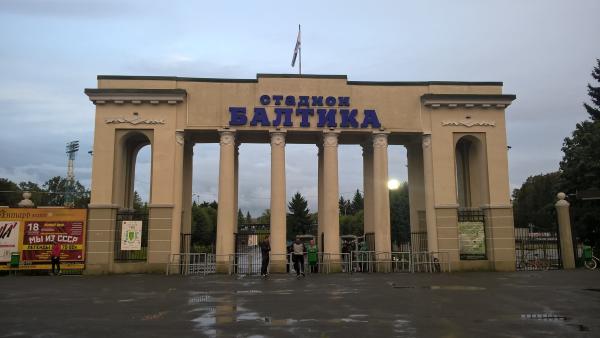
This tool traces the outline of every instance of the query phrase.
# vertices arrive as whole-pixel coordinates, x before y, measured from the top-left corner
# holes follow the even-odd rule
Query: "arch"
[[[487,173],[487,156],[485,144],[485,135],[473,134],[459,134],[455,139],[455,172],[457,200],[459,207],[464,208],[478,208],[485,204],[489,204],[489,197]]]
[[[151,130],[116,130],[114,177],[113,186],[113,203],[121,208],[128,209],[133,209],[134,193],[135,171],[137,155],[142,148],[148,145],[152,146],[153,135]],[[150,196],[149,200],[151,201],[151,186],[150,189]]]

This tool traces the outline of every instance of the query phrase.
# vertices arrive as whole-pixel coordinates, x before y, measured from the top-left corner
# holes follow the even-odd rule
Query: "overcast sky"
[[[586,115],[581,104],[587,99],[586,88],[596,58],[600,58],[600,46],[598,42],[600,1],[358,1],[165,1],[155,5],[152,1],[72,0],[1,0],[0,8],[0,176],[15,181],[31,181],[42,183],[52,176],[66,174],[65,143],[80,139],[81,149],[76,162],[76,177],[88,187],[91,177],[91,159],[87,152],[92,149],[94,106],[83,93],[83,89],[97,87],[97,74],[245,78],[255,78],[256,73],[295,73],[290,64],[298,24],[302,24],[303,44],[303,73],[324,74],[346,74],[350,80],[413,81],[445,80],[460,81],[504,81],[504,93],[517,94],[517,100],[506,110],[511,188],[518,187],[528,176],[558,170],[562,141]],[[269,206],[269,145],[245,145],[240,150],[240,207],[256,215]],[[316,146],[289,145],[287,149],[287,176],[288,196],[298,190],[306,196],[315,212],[317,172]],[[218,145],[196,145],[194,191],[200,201],[217,199]],[[340,191],[348,198],[356,188],[362,189],[362,167],[360,146],[340,146]],[[390,150],[390,176],[406,180],[406,154],[402,146],[392,146]],[[149,152],[146,147],[140,155],[136,188],[146,197],[148,189]]]

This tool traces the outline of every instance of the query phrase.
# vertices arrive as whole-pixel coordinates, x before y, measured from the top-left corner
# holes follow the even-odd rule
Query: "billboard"
[[[11,257],[11,253],[18,252],[19,229],[20,221],[0,221],[0,262],[9,262]]]
[[[45,269],[50,262],[50,253],[54,240],[61,245],[61,263],[71,263],[76,264],[82,268],[85,257],[85,242],[87,209],[55,208],[18,208],[0,208],[0,230],[2,225],[17,223],[17,248],[10,249],[20,253],[20,263],[19,268],[23,269],[36,268]],[[0,247],[0,255],[2,252],[5,247]]]

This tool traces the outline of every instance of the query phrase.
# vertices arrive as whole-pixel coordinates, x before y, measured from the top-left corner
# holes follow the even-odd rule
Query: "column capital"
[[[269,131],[270,135],[270,142],[271,146],[285,146],[285,141],[286,131],[284,130],[271,130]]]
[[[178,145],[183,146],[186,140],[185,139],[185,134],[184,130],[180,129],[177,129],[175,133],[176,142]]]
[[[372,146],[375,148],[387,147],[388,145],[388,136],[389,132],[374,132],[372,136]]]
[[[327,130],[323,131],[323,146],[326,147],[337,147],[338,145],[338,136],[340,132],[341,131],[333,130]]]
[[[431,134],[423,134],[422,139],[422,144],[423,148],[429,148],[431,145]]]
[[[220,144],[223,145],[234,145],[235,147],[235,137],[236,133],[235,129],[220,129],[218,130],[220,137]]]

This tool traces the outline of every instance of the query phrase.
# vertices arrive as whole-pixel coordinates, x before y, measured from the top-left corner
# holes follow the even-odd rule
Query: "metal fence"
[[[558,231],[541,231],[537,232],[527,228],[515,228],[516,269],[519,271],[558,269],[562,268],[562,262],[560,252],[560,241]]]
[[[131,210],[120,210],[117,214],[115,228],[114,253],[114,260],[119,262],[136,261],[145,261],[147,258],[148,236],[148,212],[139,212]],[[142,221],[141,250],[121,250],[122,222],[125,221]]]
[[[260,274],[262,259],[260,244],[269,234],[269,228],[261,224],[259,228],[252,225],[240,226],[240,232],[235,234],[236,252],[232,257],[232,261],[231,266],[233,273],[240,274]]]
[[[317,273],[329,274],[333,271],[341,271],[347,273],[396,273],[401,272],[408,273],[423,272],[430,273],[451,271],[448,252],[420,252],[416,253],[402,252],[352,251],[351,253],[343,254],[318,253]],[[205,253],[172,254],[166,271],[167,275],[177,274],[184,275],[203,275],[216,273],[217,255]],[[228,265],[227,270],[229,274],[255,275],[260,273],[260,259],[256,260],[251,254],[231,254],[221,261]],[[295,273],[292,257],[292,254],[270,254],[271,261],[278,256],[286,256],[287,265],[287,272],[291,274]],[[308,261],[304,259],[304,272],[308,274],[312,273]]]

